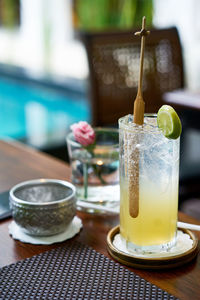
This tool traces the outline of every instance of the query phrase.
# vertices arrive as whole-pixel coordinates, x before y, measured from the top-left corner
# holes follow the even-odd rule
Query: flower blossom
[[[75,140],[83,146],[87,147],[95,142],[95,132],[93,128],[86,122],[85,121],[81,121],[79,122],[74,124],[70,126],[71,129],[74,135]]]

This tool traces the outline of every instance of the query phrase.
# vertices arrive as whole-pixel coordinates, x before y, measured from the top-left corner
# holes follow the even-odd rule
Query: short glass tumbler
[[[120,147],[120,234],[125,239],[127,247],[130,251],[136,251],[142,253],[147,253],[158,252],[162,250],[167,250],[176,243],[178,203],[179,162],[179,138],[175,140],[171,139],[167,139],[157,127],[157,116],[153,114],[145,115],[144,121],[144,125],[140,126],[134,124],[132,115],[128,115],[119,119],[120,137],[119,141]],[[134,205],[138,207],[138,212],[135,216],[131,213],[134,208]],[[135,202],[134,195],[138,196],[139,202]]]
[[[105,207],[111,209],[119,205],[120,192],[119,191],[119,133],[118,129],[108,128],[94,128],[96,137],[95,147],[87,149],[76,141],[72,132],[67,137],[67,141],[68,151],[71,163],[72,171],[72,182],[76,187],[78,201],[77,206],[79,210],[83,210],[92,213],[99,213],[106,212],[101,208]]]

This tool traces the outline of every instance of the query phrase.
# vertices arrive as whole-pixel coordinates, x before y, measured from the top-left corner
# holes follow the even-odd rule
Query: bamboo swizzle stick
[[[134,34],[141,37],[141,43],[140,62],[140,70],[139,75],[138,90],[136,98],[134,102],[134,123],[141,125],[143,124],[144,116],[144,110],[145,104],[143,100],[142,93],[142,84],[143,70],[144,52],[145,42],[145,38],[150,32],[145,29],[146,22],[146,18],[144,17],[143,16],[142,24],[142,28],[140,32],[137,32]]]
[[[144,121],[144,110],[145,104],[142,95],[142,84],[143,70],[144,52],[145,42],[145,38],[150,32],[146,30],[145,26],[146,24],[146,19],[147,18],[143,17],[142,24],[142,28],[140,32],[137,32],[134,34],[141,37],[141,42],[140,63],[140,69],[139,76],[138,89],[136,98],[134,102],[133,119],[134,123],[138,125],[142,125]],[[129,212],[131,216],[131,217],[135,218],[138,216],[139,212],[139,149],[135,148],[134,159],[135,163],[134,168],[134,177],[132,174],[133,171],[130,170],[130,174],[131,174],[129,182]]]

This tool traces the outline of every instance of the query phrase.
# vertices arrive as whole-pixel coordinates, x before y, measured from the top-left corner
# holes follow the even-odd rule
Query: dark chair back
[[[140,45],[140,38],[134,35],[134,32],[100,33],[90,33],[81,35],[87,51],[89,66],[90,78],[92,117],[93,117],[92,123],[96,126],[101,126],[117,124],[118,118],[133,112],[133,103],[136,96],[139,75]],[[169,28],[167,29],[152,29],[150,35],[146,38],[143,74],[143,96],[145,103],[145,113],[157,112],[163,102],[162,96],[165,92],[184,87],[182,51],[178,33],[176,28]]]

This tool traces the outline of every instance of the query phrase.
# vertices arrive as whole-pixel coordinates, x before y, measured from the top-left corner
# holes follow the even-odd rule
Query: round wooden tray
[[[125,253],[120,250],[114,246],[113,241],[116,234],[119,234],[119,225],[109,231],[107,238],[107,246],[109,254],[115,259],[119,262],[125,265],[137,268],[144,269],[167,269],[171,268],[178,267],[189,262],[196,257],[199,250],[198,247],[198,240],[194,234],[190,230],[184,229],[178,229],[188,234],[193,241],[193,246],[188,250],[180,254],[172,256],[158,257],[140,257]]]

